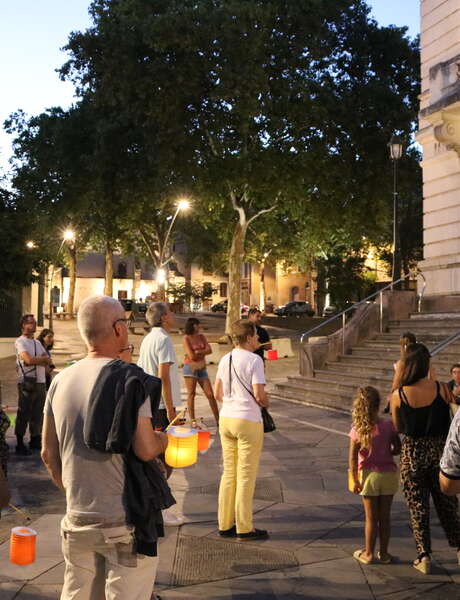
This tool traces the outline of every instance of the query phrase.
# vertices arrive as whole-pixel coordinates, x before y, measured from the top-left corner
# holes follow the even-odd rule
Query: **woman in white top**
[[[220,535],[224,537],[237,537],[240,541],[269,537],[266,531],[253,528],[253,498],[264,434],[261,407],[268,407],[268,397],[265,391],[265,377],[263,360],[253,352],[259,345],[256,328],[252,322],[240,320],[233,327],[233,338],[236,343],[235,349],[223,357],[219,363],[216,381],[215,394],[217,401],[222,404],[220,412],[219,428],[223,454],[223,473],[220,482],[218,516]]]

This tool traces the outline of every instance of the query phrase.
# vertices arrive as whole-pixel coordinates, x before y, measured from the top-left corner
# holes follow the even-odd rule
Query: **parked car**
[[[306,315],[310,317],[314,316],[315,313],[310,303],[303,301],[291,301],[275,309],[274,312],[277,316],[297,316]]]
[[[211,311],[214,312],[227,312],[228,301],[227,300],[223,300],[223,301],[217,303],[211,306]]]
[[[228,303],[228,299],[222,301],[211,306],[211,311],[214,312],[227,312]],[[245,305],[246,304],[241,304],[240,306],[240,310],[241,316],[247,315],[248,309],[249,311],[249,306]]]
[[[322,314],[323,317],[329,317],[335,315],[338,311],[337,307],[334,305],[330,305],[325,307],[324,308]]]

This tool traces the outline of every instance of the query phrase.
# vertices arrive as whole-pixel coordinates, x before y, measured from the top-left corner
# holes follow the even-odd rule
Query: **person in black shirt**
[[[266,329],[260,325],[262,319],[262,315],[261,311],[257,308],[250,308],[248,312],[248,321],[253,322],[256,327],[258,338],[258,340],[261,345],[258,349],[253,352],[257,354],[265,361],[264,352],[265,350],[269,350],[273,347],[270,342],[270,337]]]
[[[460,363],[457,363],[452,366],[450,371],[452,378],[447,385],[449,389],[452,393],[454,397],[457,404],[460,404]]]

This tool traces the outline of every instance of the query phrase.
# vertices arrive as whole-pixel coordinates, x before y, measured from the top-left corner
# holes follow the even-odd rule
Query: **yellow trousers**
[[[236,525],[237,533],[247,533],[253,530],[253,498],[260,457],[264,439],[263,424],[242,419],[227,417],[221,417],[219,421],[219,429],[223,454],[223,473],[221,478],[219,492],[218,514],[219,530],[226,530]]]

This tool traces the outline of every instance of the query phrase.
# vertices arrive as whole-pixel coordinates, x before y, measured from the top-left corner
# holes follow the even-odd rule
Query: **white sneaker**
[[[167,510],[166,510],[164,511],[163,512],[163,521],[165,526],[177,527],[181,526],[184,522],[184,518],[183,517],[176,514]]]

